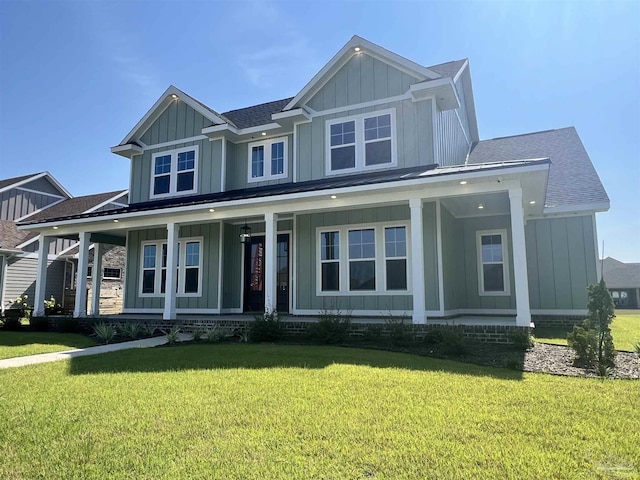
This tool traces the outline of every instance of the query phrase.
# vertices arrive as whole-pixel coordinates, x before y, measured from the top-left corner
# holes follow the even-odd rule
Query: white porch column
[[[410,260],[412,267],[413,314],[412,318],[413,324],[426,324],[425,297],[424,255],[422,203],[422,199],[415,198],[410,200],[411,244],[411,255]]]
[[[176,319],[176,297],[177,275],[178,249],[179,223],[167,223],[167,258],[165,294],[163,317],[166,320]]]
[[[44,304],[46,288],[46,283],[47,271],[49,248],[51,237],[40,235],[39,240],[38,258],[35,291],[35,296],[33,305],[34,307],[33,316],[40,316],[44,315]]]
[[[102,247],[100,243],[94,243],[94,256],[92,274],[92,290],[91,313],[92,316],[98,316],[100,313],[100,296],[102,273]]]
[[[87,290],[88,256],[89,257],[90,233],[86,232],[79,233],[80,240],[79,247],[79,256],[77,272],[74,317],[86,317]]]
[[[519,188],[515,189],[509,189],[511,223],[513,247],[514,278],[516,302],[516,325],[529,327],[531,320],[526,253],[526,249],[524,225],[524,213],[522,205],[522,190]]]
[[[276,310],[277,306],[277,214],[271,213],[265,213],[265,253],[264,257],[265,261],[265,311],[270,312]]]

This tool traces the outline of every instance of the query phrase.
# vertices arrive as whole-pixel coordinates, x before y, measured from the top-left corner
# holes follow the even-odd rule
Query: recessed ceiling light
[[[114,223],[118,223],[119,220],[115,219],[113,221]]]
[[[266,136],[268,134],[266,132],[262,132],[261,134],[262,136]]]
[[[210,210],[209,208],[209,212],[213,212],[211,213],[215,212],[215,209],[211,208]]]
[[[57,226],[54,226],[53,229],[56,230],[60,227]]]
[[[174,100],[178,98],[179,97],[175,94],[172,94],[171,96],[172,100],[173,98]]]
[[[360,52],[361,48],[359,47],[355,47],[354,50],[356,52]]]
[[[532,200],[528,202],[530,203],[528,204],[532,205],[536,204],[536,201],[534,200]]]
[[[462,185],[466,185],[468,182],[465,180],[463,180],[459,182],[461,186]]]
[[[478,209],[484,209],[484,205],[483,204],[479,204],[478,207]]]
[[[337,197],[337,195],[331,195],[330,198],[332,199],[336,199]]]

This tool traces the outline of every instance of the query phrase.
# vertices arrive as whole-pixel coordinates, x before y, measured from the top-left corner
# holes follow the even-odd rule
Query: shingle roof
[[[551,160],[545,205],[546,208],[563,207],[570,207],[579,205],[608,204],[609,198],[587,153],[574,127],[558,129],[481,141],[473,144],[468,160],[469,164],[537,158],[547,158]]]
[[[271,115],[282,110],[294,97],[284,99],[265,103],[240,109],[224,112],[222,115],[232,121],[239,129],[272,123]]]
[[[470,171],[487,170],[497,170],[518,167],[529,164],[537,164],[548,160],[539,160],[534,162],[506,162],[502,164],[447,167],[439,168],[435,164],[431,165],[381,171],[301,182],[280,184],[249,188],[208,194],[179,197],[136,203],[121,209],[42,220],[34,220],[27,218],[21,225],[58,221],[99,217],[109,215],[126,215],[132,213],[159,210],[170,208],[184,207],[230,201],[246,200],[283,195],[368,185],[420,179],[436,175],[445,176]]]
[[[118,191],[108,192],[71,198],[52,206],[25,219],[28,222],[35,222],[59,217],[63,217],[81,214],[94,207],[126,191],[127,190],[120,190]]]
[[[624,263],[610,257],[606,257],[603,262],[603,276],[608,288],[640,288],[640,263]]]
[[[7,179],[0,179],[0,189],[14,184],[35,176],[41,174],[39,173],[33,173],[35,174],[31,174]]]
[[[12,249],[27,240],[37,235],[37,232],[30,232],[19,230],[14,222],[9,220],[0,220],[0,248],[7,249]]]
[[[432,66],[427,67],[428,69],[433,71],[445,77],[449,77],[453,78],[460,70],[467,60],[468,59],[462,59],[460,60],[452,61]]]

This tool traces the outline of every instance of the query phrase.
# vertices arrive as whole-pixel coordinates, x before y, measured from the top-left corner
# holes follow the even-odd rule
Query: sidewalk
[[[70,359],[77,357],[93,355],[122,350],[137,348],[146,348],[159,346],[167,343],[166,336],[162,336],[132,341],[71,350],[11,358],[0,360],[0,369],[18,367],[35,364],[45,363]],[[179,342],[191,340],[191,336],[187,334],[180,334]]]

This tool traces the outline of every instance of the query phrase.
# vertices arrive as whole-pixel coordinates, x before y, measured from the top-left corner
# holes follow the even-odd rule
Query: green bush
[[[207,332],[205,331],[207,330],[202,327],[196,327],[191,331],[192,338],[194,342],[198,342],[202,341]]]
[[[205,331],[206,337],[206,341],[209,343],[218,343],[231,334],[228,328],[222,327],[215,324],[213,327]]]
[[[117,332],[120,336],[128,339],[135,340],[143,336],[143,330],[142,325],[138,323],[129,322],[117,325]]]
[[[406,322],[406,317],[397,317],[389,316],[385,321],[387,331],[392,342],[396,345],[406,345],[415,341],[415,334],[413,324]]]
[[[514,347],[519,350],[527,350],[534,347],[534,341],[532,335],[526,330],[521,329],[521,330],[514,332],[509,335],[509,339]]]
[[[180,327],[178,326],[174,326],[166,334],[167,342],[169,345],[173,345],[177,343],[179,339],[179,335],[181,331]]]
[[[14,308],[5,310],[4,317],[0,318],[0,326],[3,330],[16,331],[21,330],[22,326],[21,319],[23,315],[23,311],[17,308]]]
[[[45,317],[30,317],[30,324],[31,328],[35,331],[42,332],[48,331],[50,327],[49,319]]]
[[[64,317],[59,319],[58,326],[58,331],[62,333],[78,333],[80,330],[80,323],[77,318],[69,317]]]
[[[468,343],[464,336],[461,332],[455,331],[451,329],[442,329],[442,344],[447,352],[451,354],[460,355],[467,353],[468,349]]]
[[[324,311],[319,318],[318,322],[309,324],[307,331],[307,338],[314,343],[329,344],[338,344],[343,342],[349,331],[350,327],[350,319],[348,315],[343,315],[338,311],[334,312]]]
[[[98,323],[92,327],[94,334],[99,342],[103,344],[107,344],[115,338],[116,334],[116,328],[112,325],[104,323]]]
[[[283,329],[277,311],[265,312],[262,316],[256,317],[254,322],[250,324],[249,333],[249,337],[252,342],[278,342],[283,336]]]
[[[575,325],[573,329],[567,336],[568,345],[575,351],[576,357],[576,364],[580,366],[590,368],[595,365],[597,357],[597,333],[595,330],[581,326]]]
[[[441,344],[443,341],[443,334],[442,329],[438,328],[432,328],[434,329],[427,330],[423,338],[423,342],[428,345],[432,345]]]

